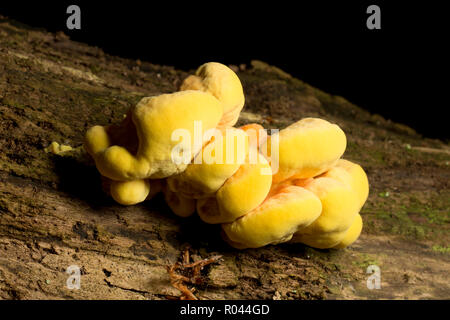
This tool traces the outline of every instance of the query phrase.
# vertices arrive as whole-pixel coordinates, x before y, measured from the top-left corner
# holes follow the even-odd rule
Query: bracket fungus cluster
[[[368,197],[369,187],[366,174],[360,166],[341,158],[346,148],[346,136],[339,126],[318,118],[305,118],[269,136],[259,123],[234,128],[245,101],[242,85],[238,77],[231,69],[219,63],[206,63],[183,81],[178,92],[143,98],[136,106],[130,109],[120,125],[95,126],[86,131],[85,149],[92,156],[110,194],[120,204],[133,205],[152,197],[162,191],[167,204],[176,215],[187,218],[196,212],[203,221],[210,224],[221,224],[223,239],[236,248],[254,248],[286,242],[300,242],[316,248],[345,248],[358,238],[362,228],[362,220],[359,212]]]

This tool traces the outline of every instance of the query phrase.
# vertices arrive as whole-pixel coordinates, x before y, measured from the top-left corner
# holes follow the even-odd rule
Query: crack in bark
[[[115,288],[123,290],[132,292],[137,293],[145,297],[145,294],[154,294],[148,291],[145,291],[131,288],[127,288],[123,287],[113,284],[109,281],[107,279],[103,279],[107,286],[111,288]]]

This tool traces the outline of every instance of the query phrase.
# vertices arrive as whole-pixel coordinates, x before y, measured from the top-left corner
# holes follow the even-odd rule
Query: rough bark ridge
[[[0,16],[0,298],[9,299],[144,299],[158,299],[180,294],[169,282],[166,266],[177,261],[186,246],[190,246],[193,261],[220,254],[224,259],[203,269],[204,282],[196,287],[198,298],[318,299],[327,298],[450,298],[450,291],[447,274],[450,269],[449,248],[449,146],[441,141],[424,139],[409,128],[368,113],[340,97],[332,96],[312,87],[276,68],[257,61],[237,69],[246,93],[246,105],[239,124],[258,122],[267,127],[281,128],[302,117],[317,116],[338,123],[348,135],[348,147],[344,157],[362,164],[367,171],[371,185],[371,194],[362,214],[365,225],[362,236],[353,247],[345,250],[316,250],[300,245],[278,245],[254,250],[236,251],[221,241],[217,227],[203,224],[198,218],[180,219],[173,215],[159,197],[139,206],[125,207],[116,204],[102,193],[99,174],[79,149],[62,157],[43,151],[52,140],[79,148],[86,128],[94,124],[106,124],[119,121],[126,110],[142,97],[174,91],[187,73],[167,67],[105,55],[100,49],[70,41],[64,34],[54,34],[33,30]],[[382,290],[367,290],[365,268],[371,264],[379,265],[382,273]],[[80,291],[66,288],[67,267],[78,265],[82,270]]]

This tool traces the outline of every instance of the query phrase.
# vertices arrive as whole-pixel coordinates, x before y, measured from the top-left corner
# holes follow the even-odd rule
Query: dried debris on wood
[[[176,262],[175,264],[167,266],[167,271],[170,277],[170,281],[173,287],[181,291],[182,295],[178,297],[176,296],[165,296],[171,300],[199,300],[194,294],[196,287],[188,288],[187,284],[194,285],[201,285],[205,283],[205,279],[201,274],[201,270],[206,266],[219,261],[223,257],[220,255],[213,256],[209,258],[190,263],[190,258],[189,247],[187,247],[182,254],[182,262]]]

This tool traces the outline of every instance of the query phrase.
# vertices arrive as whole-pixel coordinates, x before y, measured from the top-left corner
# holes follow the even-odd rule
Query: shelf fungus
[[[368,183],[366,175],[360,166],[346,160],[340,159],[345,150],[346,142],[345,134],[338,126],[321,119],[305,118],[295,123],[266,139],[260,148],[267,150],[266,155],[271,156],[271,139],[278,139],[278,171],[274,173],[270,192],[260,206],[233,222],[222,225],[224,239],[236,248],[251,248],[284,242],[300,242],[316,248],[339,248],[348,246],[358,238],[362,228],[362,220],[358,213],[368,196]]]
[[[183,81],[178,92],[143,98],[135,107],[131,107],[121,124],[91,127],[86,133],[85,148],[94,160],[111,196],[120,204],[133,205],[152,197],[161,191],[170,209],[179,217],[188,217],[196,213],[207,224],[221,224],[223,239],[236,249],[253,248],[286,242],[301,243],[318,248],[344,248],[356,241],[362,231],[362,219],[359,213],[368,196],[369,186],[366,174],[360,166],[342,158],[346,148],[346,135],[339,126],[319,118],[305,118],[269,135],[260,124],[247,124],[241,127],[235,127],[245,100],[241,83],[237,75],[229,68],[219,63],[206,63]]]
[[[198,68],[195,74],[187,77],[180,86],[180,90],[198,90],[210,93],[220,101],[223,107],[223,115],[219,124],[220,127],[227,127],[235,125],[238,120],[241,111],[245,103],[245,99],[241,83],[237,75],[229,68],[222,64],[214,62],[210,62],[204,64]]]

